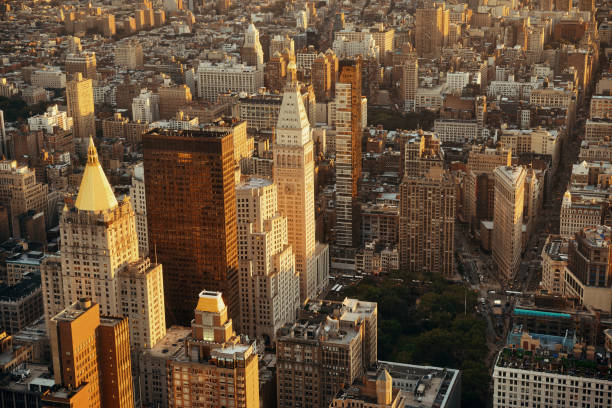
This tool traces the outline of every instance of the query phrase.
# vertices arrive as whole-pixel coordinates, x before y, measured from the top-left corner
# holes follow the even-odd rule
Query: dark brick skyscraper
[[[193,317],[193,312],[198,295],[203,289],[222,292],[231,316],[235,320],[239,318],[237,286],[237,235],[233,136],[231,131],[183,131],[153,130],[143,136],[145,184],[150,252],[164,265],[164,285],[168,324],[188,324]]]

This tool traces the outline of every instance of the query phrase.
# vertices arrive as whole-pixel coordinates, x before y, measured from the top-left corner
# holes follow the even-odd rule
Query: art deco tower
[[[179,323],[186,325],[191,321],[198,295],[203,288],[222,291],[231,317],[239,322],[239,310],[237,267],[235,169],[234,144],[231,128],[225,129],[217,128],[217,130],[187,131],[154,130],[143,135],[144,167],[148,225],[149,249],[164,266],[164,283],[168,319],[172,324]]]
[[[296,312],[300,305],[299,276],[295,270],[295,262],[291,246],[288,243],[287,219],[277,211],[277,187],[270,180],[253,178],[240,184],[236,189],[237,205],[238,242],[240,285],[241,317],[240,333],[255,339],[262,339],[268,344],[275,342],[277,332],[280,327],[295,320]]]
[[[289,242],[295,255],[296,269],[300,276],[300,298],[302,302],[314,296],[320,288],[321,284],[317,270],[315,232],[314,185],[314,155],[309,123],[303,101],[296,83],[289,83],[285,90],[276,128],[276,143],[274,147],[274,181],[278,188],[278,208],[281,214],[288,219]]]
[[[263,49],[259,40],[259,32],[252,22],[247,29],[245,33],[245,37],[243,46],[241,50],[241,56],[243,63],[250,66],[254,66],[258,67],[263,66],[264,60],[264,56]]]
[[[45,314],[48,323],[52,317],[76,300],[86,297],[98,304],[103,315],[129,317],[132,346],[150,348],[165,335],[165,322],[162,271],[161,265],[151,264],[148,259],[139,258],[134,212],[129,196],[118,201],[99,163],[96,148],[90,138],[87,163],[76,202],[65,204],[60,221],[61,247],[61,266],[59,270],[46,264],[41,267]]]

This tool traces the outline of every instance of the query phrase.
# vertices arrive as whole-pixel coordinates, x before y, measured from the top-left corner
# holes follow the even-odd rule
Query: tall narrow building
[[[445,46],[448,38],[449,20],[449,10],[445,8],[445,3],[438,4],[434,3],[422,8],[417,8],[416,13],[415,36],[415,47],[419,57],[430,58],[436,58],[440,56],[443,46]]]
[[[451,276],[454,272],[454,234],[456,203],[455,198],[455,185],[451,175],[444,167],[443,155],[439,139],[432,134],[420,132],[404,142],[404,177],[400,186],[399,243],[400,267],[406,270],[419,272],[424,271],[439,273],[445,276]]]
[[[418,60],[415,54],[402,63],[401,68],[401,90],[404,103],[404,111],[410,111],[414,110],[416,94],[417,94],[419,84],[418,77]]]
[[[291,246],[288,242],[287,218],[278,213],[276,185],[265,179],[252,178],[238,186],[236,190],[237,206],[239,278],[240,282],[241,321],[240,332],[254,339],[263,339],[265,344],[275,343],[277,330],[285,324],[295,321],[297,311],[300,305],[299,275],[295,269],[295,261]]]
[[[361,176],[362,144],[361,95],[361,62],[359,58],[355,60],[342,60],[339,64],[339,79],[336,85],[336,244],[341,247],[357,247],[359,243],[360,232],[358,190],[358,184]]]
[[[252,22],[245,32],[244,42],[241,51],[242,62],[247,65],[251,66],[262,67],[264,63],[264,56],[263,49],[259,40],[259,32]]]
[[[87,404],[78,406],[92,408],[134,408],[130,350],[130,343],[128,323],[126,318],[100,316],[99,305],[88,299],[83,299],[72,304],[52,318],[49,332],[55,381],[70,390],[78,390],[86,394]]]
[[[317,250],[315,239],[314,176],[314,153],[308,117],[297,83],[287,84],[280,110],[276,130],[276,142],[274,148],[274,181],[278,189],[278,208],[281,214],[287,218],[289,242],[292,246],[295,257],[296,270],[300,276],[300,301],[304,301],[315,296],[326,284],[327,278],[326,273],[317,273],[317,256],[326,256]]]
[[[497,266],[500,276],[505,279],[512,279],[519,270],[522,245],[522,234],[524,199],[524,187],[526,175],[525,169],[520,166],[501,166],[494,169],[495,183],[494,202],[493,231],[491,243],[493,260]]]
[[[202,288],[222,291],[231,317],[239,321],[239,304],[238,293],[235,176],[234,144],[231,129],[192,131],[154,130],[143,135],[144,167],[148,225],[149,249],[164,266],[164,285],[168,321],[172,324],[181,323],[185,325],[191,321],[196,299]]]
[[[68,111],[68,115],[73,118],[73,134],[75,138],[79,138],[85,140],[90,137],[96,137],[95,124],[94,103],[92,79],[84,79],[82,72],[76,72],[72,80],[66,83],[66,95]]]
[[[73,302],[86,296],[99,305],[101,313],[110,316],[121,316],[129,318],[132,345],[141,348],[150,348],[165,335],[163,284],[161,265],[152,264],[148,259],[139,258],[134,212],[129,196],[117,200],[98,160],[97,150],[90,138],[87,163],[76,201],[65,205],[60,220],[61,252],[61,266],[60,270],[53,264],[43,263],[41,269],[45,315],[49,325],[51,318]]]

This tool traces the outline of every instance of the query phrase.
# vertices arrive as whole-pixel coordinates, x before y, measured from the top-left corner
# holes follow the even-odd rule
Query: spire
[[[302,146],[310,140],[310,126],[307,114],[299,88],[298,82],[288,82],[285,88],[276,128],[276,138],[278,144],[287,145],[295,145]]]
[[[87,163],[79,190],[75,205],[76,208],[82,211],[92,211],[97,212],[112,209],[118,205],[113,191],[99,162],[97,152],[92,138],[90,137],[87,156]]]

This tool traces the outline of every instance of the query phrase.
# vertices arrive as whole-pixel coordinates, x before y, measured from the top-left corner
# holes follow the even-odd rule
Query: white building
[[[42,263],[41,268],[44,307],[47,322],[69,304],[81,298],[86,297],[99,304],[102,314],[113,316],[123,316],[129,319],[131,345],[139,349],[152,348],[166,334],[162,266],[138,257],[138,241],[135,223],[135,217],[130,198],[126,196],[121,201],[117,200],[98,160],[98,154],[90,137],[87,163],[75,203],[65,205],[60,219],[60,235],[63,243],[59,262]]]
[[[220,93],[231,92],[237,92],[256,93],[258,89],[264,86],[264,73],[262,68],[228,62],[215,64],[208,61],[201,62],[197,70],[197,80],[198,96],[207,100],[214,101]]]
[[[319,262],[320,257],[328,257],[327,245],[316,245],[315,234],[314,165],[314,151],[309,121],[297,84],[292,84],[285,90],[276,128],[276,142],[273,149],[274,155],[274,181],[278,188],[278,206],[280,213],[288,219],[289,242],[293,248],[296,270],[300,277],[300,298],[302,302],[315,296],[325,287],[329,278],[328,271],[320,271],[320,266],[327,268],[328,262]]]
[[[132,104],[132,109],[133,121],[135,122],[139,121],[143,123],[151,123],[159,119],[159,96],[146,89],[142,89],[139,96],[134,98]]]
[[[28,124],[30,131],[35,131],[42,130],[47,133],[53,133],[55,126],[61,130],[71,130],[73,126],[73,121],[72,117],[69,117],[65,111],[59,111],[58,105],[50,105],[45,113],[28,118]]]
[[[237,233],[240,299],[241,305],[240,332],[256,339],[263,339],[265,344],[271,344],[275,342],[277,332],[284,324],[293,322],[300,304],[299,275],[295,268],[295,259],[288,238],[287,218],[279,213],[277,203],[277,187],[268,179],[252,178],[236,187],[237,215]]]
[[[502,349],[497,357],[493,373],[493,408],[528,407],[549,407],[562,408],[577,407],[606,408],[612,406],[612,374],[607,356],[598,356],[595,352],[595,347],[577,343],[573,334],[563,337],[524,333],[516,333],[516,344]]]
[[[61,89],[66,87],[66,75],[57,67],[52,67],[50,68],[46,68],[34,71],[32,74],[31,81],[33,86],[50,89]]]
[[[446,79],[447,88],[448,92],[455,93],[461,93],[464,87],[470,83],[470,76],[469,72],[448,72]]]
[[[473,140],[479,136],[479,126],[477,121],[452,119],[438,119],[434,121],[434,131],[442,143],[448,142],[463,143]]]
[[[140,163],[133,167],[132,183],[130,187],[129,193],[133,206],[135,215],[136,231],[138,239],[139,257],[146,257],[149,253],[146,204],[146,199],[143,164]]]
[[[380,49],[374,40],[373,36],[368,34],[359,40],[350,40],[343,36],[338,37],[334,40],[332,48],[335,54],[340,58],[345,58],[360,55],[365,58],[375,58],[378,60],[380,53]]]

